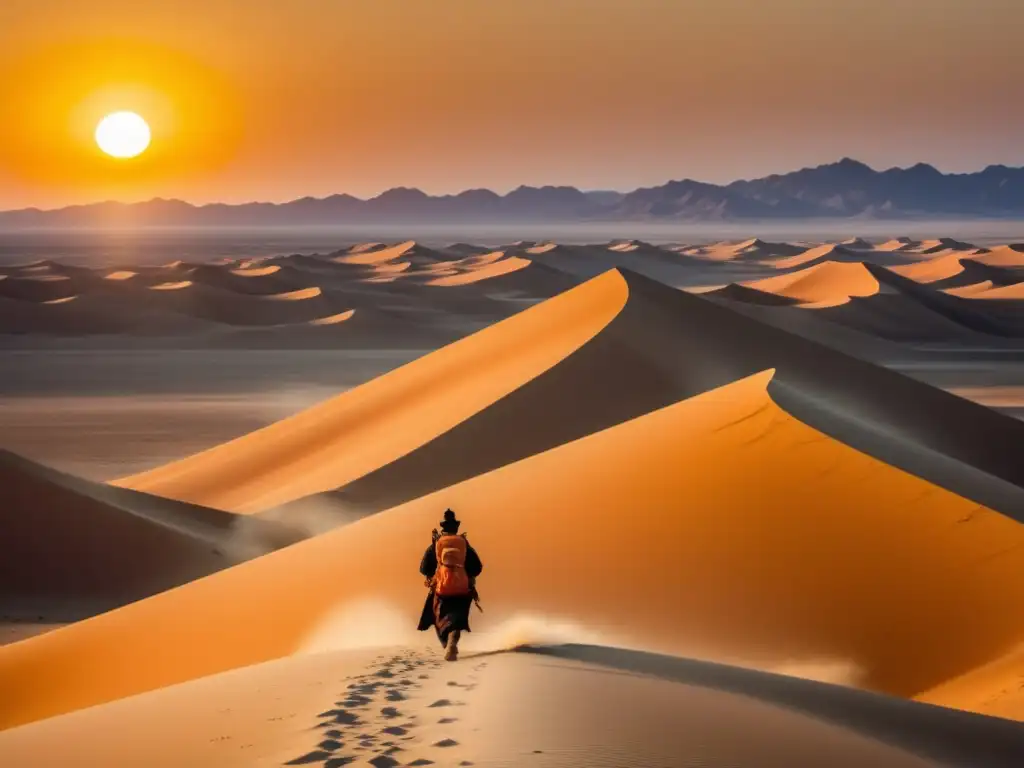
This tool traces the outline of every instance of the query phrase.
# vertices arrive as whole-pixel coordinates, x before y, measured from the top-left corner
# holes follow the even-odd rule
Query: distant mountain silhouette
[[[570,186],[520,187],[502,196],[487,189],[468,190],[455,195],[431,196],[415,188],[394,188],[366,201],[343,193],[320,199],[308,197],[281,204],[266,203],[193,205],[177,200],[158,199],[134,204],[108,202],[46,211],[35,209],[0,212],[0,227],[85,226],[119,225],[136,226],[228,226],[384,223],[490,223],[536,221],[711,221],[820,218],[861,218],[900,219],[956,216],[960,218],[1014,218],[1024,216],[1024,169],[995,165],[970,174],[944,174],[928,164],[878,171],[848,157],[841,161],[784,174],[717,185],[687,179],[625,193],[605,191],[585,192]]]

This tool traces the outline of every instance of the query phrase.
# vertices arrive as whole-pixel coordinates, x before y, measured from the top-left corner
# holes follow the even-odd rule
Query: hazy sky
[[[365,197],[402,184],[438,193],[484,186],[503,191],[521,184],[572,184],[586,188],[625,189],[686,177],[717,182],[762,175],[853,156],[879,168],[925,161],[949,171],[975,170],[993,162],[1024,166],[1024,0],[334,0],[0,0],[0,208],[160,196],[205,201],[279,200],[345,191]],[[153,124],[152,150],[134,161],[114,161],[99,154],[91,132],[104,112],[136,109]]]

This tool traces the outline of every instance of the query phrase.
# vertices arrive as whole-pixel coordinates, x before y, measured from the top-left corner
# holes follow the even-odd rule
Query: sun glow
[[[110,114],[103,118],[97,126],[95,132],[96,143],[103,152],[115,158],[131,158],[142,154],[150,144],[151,132],[148,124],[141,116],[133,112],[122,111]]]

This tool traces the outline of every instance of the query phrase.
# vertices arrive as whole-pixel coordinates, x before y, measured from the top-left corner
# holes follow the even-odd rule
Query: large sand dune
[[[798,663],[836,665],[862,686],[910,697],[1000,658],[1024,637],[1024,617],[1013,608],[1024,598],[1024,531],[1017,522],[883,463],[799,422],[770,399],[766,372],[480,477],[354,524],[60,631],[0,650],[0,682],[9,694],[0,707],[0,722],[9,726],[284,655],[313,640],[332,610],[354,607],[341,624],[368,613],[358,603],[367,599],[416,613],[422,591],[409,574],[423,549],[424,537],[445,504],[462,511],[469,536],[480,546],[487,568],[481,629],[525,611],[556,616],[657,649],[769,668]],[[629,577],[608,565],[622,558],[629,551]],[[66,671],[58,681],[43,672],[56,666]]]
[[[839,303],[853,296],[870,296],[879,292],[881,286],[863,263],[820,261],[814,265],[787,274],[748,283],[748,287],[764,292],[779,295],[802,302],[819,303]]]
[[[669,289],[635,275],[625,275],[630,297],[624,309],[592,340],[547,371],[429,442],[318,499],[318,506],[348,515],[382,509],[623,421],[769,367],[776,367],[779,393],[808,422],[884,460],[1009,513],[1024,508],[1024,478],[1018,461],[987,439],[978,439],[979,429],[1010,444],[1024,439],[1024,425],[911,379],[743,317],[737,313]],[[503,434],[501,442],[487,439],[492,434]],[[601,281],[623,280],[607,275]],[[483,361],[490,351],[480,349]]]
[[[0,452],[0,486],[3,490],[0,519],[0,616],[13,620],[72,621],[131,602],[200,577],[305,537],[301,534],[261,521],[240,521],[228,513],[82,481],[5,452]]]
[[[257,511],[338,487],[396,459],[451,428],[561,361],[600,331],[624,306],[628,292],[623,281],[610,277],[586,285],[416,361],[377,380],[287,420],[174,464],[118,481],[119,485],[183,500],[241,512]]]
[[[780,391],[802,418],[870,454],[1007,513],[1024,508],[1024,479],[1019,462],[998,447],[1024,440],[1023,424],[947,393],[635,275],[607,274],[566,294],[292,418],[199,455],[122,480],[117,484],[175,498],[243,512],[258,512],[329,491],[334,492],[300,504],[304,514],[315,508],[347,519],[391,506],[770,367],[777,368]],[[544,344],[524,345],[524,339],[540,337]],[[362,437],[368,429],[375,437],[367,444]]]

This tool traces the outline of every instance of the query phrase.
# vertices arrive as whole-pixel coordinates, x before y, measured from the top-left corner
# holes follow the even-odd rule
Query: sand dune
[[[231,274],[242,277],[261,277],[277,273],[281,271],[281,265],[272,264],[265,266],[259,266],[254,263],[252,264],[245,264],[242,268],[229,270]]]
[[[310,321],[312,325],[331,325],[346,321],[352,318],[355,313],[355,310],[349,310],[345,312],[330,316],[316,319]]]
[[[899,251],[912,250],[918,246],[918,242],[908,237],[897,237],[876,246],[874,250],[885,251]]]
[[[901,376],[780,331],[634,275],[627,275],[630,297],[624,310],[593,340],[551,370],[433,440],[320,499],[324,505],[346,512],[379,510],[509,463],[771,366],[777,367],[780,385],[801,418],[880,458],[1007,512],[1024,507],[1024,479],[1019,466],[995,446],[976,437],[981,426],[1008,441],[1024,440],[1024,425]],[[505,436],[498,444],[486,440],[491,433]],[[886,424],[886,434],[878,434],[874,424]],[[585,388],[589,396],[583,401],[577,393]]]
[[[1000,658],[1024,636],[1024,616],[1012,608],[1024,598],[1024,529],[1016,522],[875,459],[799,422],[769,398],[767,372],[734,383],[329,533],[58,632],[0,650],[0,682],[11,694],[0,705],[0,723],[10,726],[291,653],[311,639],[331,611],[365,598],[417,611],[421,587],[408,574],[440,509],[449,504],[462,512],[470,539],[480,546],[487,564],[486,613],[477,620],[481,631],[524,610],[601,630],[610,616],[626,639],[657,649],[769,668],[797,661],[833,661],[853,670],[858,685],[910,697]],[[629,580],[606,566],[636,542],[642,542],[642,557],[632,557]],[[575,574],[552,589],[549,565],[557,560],[561,572]],[[59,681],[42,673],[57,666],[67,671]],[[544,531],[524,547],[522,531]]]
[[[986,253],[978,255],[972,257],[974,261],[994,267],[1015,268],[1024,268],[1024,244],[1012,244],[992,249]]]
[[[768,367],[778,368],[780,381],[793,396],[804,400],[800,416],[870,453],[1005,512],[1024,502],[1021,468],[990,440],[978,440],[981,423],[991,439],[998,434],[1005,445],[1024,438],[1024,425],[881,368],[851,358],[639,277],[610,274],[285,422],[183,461],[118,482],[130,487],[237,511],[258,511],[335,489],[320,499],[324,507],[348,515],[382,509],[621,422]],[[453,404],[451,390],[438,390],[436,382],[451,375],[463,382],[486,381],[516,365],[514,376],[488,386],[487,397]],[[402,438],[374,439],[372,452],[352,442],[370,428],[365,415],[382,410]],[[529,353],[517,348],[539,328],[561,328],[565,336]],[[970,331],[922,307],[932,324],[945,322],[944,334]],[[572,306],[600,306],[600,320],[579,318]],[[905,298],[897,295],[897,319],[909,317]],[[318,447],[317,460],[298,459],[308,445]],[[400,393],[427,390],[411,404]],[[886,424],[890,439],[877,434],[872,424]],[[822,413],[819,401],[838,404]],[[281,455],[290,457],[286,468],[278,464]],[[577,318],[574,329],[562,313]],[[584,402],[577,394],[583,387],[589,394]],[[501,433],[501,442],[487,439]]]
[[[917,300],[926,307],[954,320],[961,325],[977,332],[999,337],[1024,338],[1024,303],[1018,301],[980,302],[935,290],[930,286],[923,286],[910,279],[903,277],[883,268],[867,264],[867,269],[883,284]],[[995,268],[985,267],[987,271]]]
[[[76,295],[80,290],[73,279],[63,276],[28,277],[22,276],[6,276],[0,283],[0,296],[13,299],[30,302],[42,302],[65,298]]]
[[[413,241],[408,241],[392,246],[383,246],[379,244],[368,244],[361,246],[356,246],[346,252],[333,256],[332,261],[343,264],[375,265],[382,264],[400,259],[410,261],[415,264],[431,264],[440,260],[440,254]]]
[[[964,258],[960,260],[962,271],[942,280],[931,283],[932,287],[942,289],[961,287],[987,281],[1000,286],[1013,284],[1024,279],[1024,270],[989,265],[972,258]]]
[[[162,468],[118,481],[119,485],[235,511],[253,512],[337,487],[395,459],[440,434],[552,366],[596,334],[619,312],[628,297],[624,283],[612,277],[582,287],[494,326],[317,407],[228,444]],[[282,447],[290,458],[282,464]]]
[[[582,279],[595,277],[611,269],[628,269],[673,286],[691,285],[697,282],[703,282],[705,277],[715,274],[722,265],[718,261],[637,241],[628,243],[629,250],[613,249],[605,245],[572,245],[549,243],[519,249],[519,255],[545,266]]]
[[[805,250],[802,246],[786,243],[764,241],[757,237],[737,243],[722,242],[704,246],[692,246],[679,249],[680,253],[692,256],[698,256],[713,261],[722,261],[727,262],[735,260],[748,261],[756,261],[769,260],[796,256]]]
[[[470,243],[453,243],[443,247],[441,251],[461,257],[470,256],[478,254],[482,254],[492,250],[487,247]]]
[[[984,347],[990,343],[985,334],[963,325],[942,310],[926,306],[913,297],[898,294],[894,295],[881,295],[865,299],[855,298],[840,304],[819,307],[816,311],[817,315],[829,321],[872,336],[906,344],[956,344],[968,347]]]
[[[1014,300],[1019,301],[1024,300],[1024,281],[1010,285],[998,286],[992,286],[990,282],[986,281],[989,286],[987,289],[973,295],[974,298],[990,300]]]
[[[114,270],[103,275],[103,278],[109,280],[127,280],[135,278],[139,276],[139,273],[131,270]]]
[[[491,294],[526,298],[532,300],[552,297],[578,284],[578,280],[545,264],[514,256],[509,256],[489,262],[476,262],[457,274],[428,281],[428,286],[445,287],[473,286],[478,290]]]
[[[919,243],[913,250],[923,254],[933,254],[946,251],[969,252],[975,251],[978,247],[973,244],[949,238],[940,238],[931,240],[925,240]]]
[[[975,283],[953,288],[949,288],[943,289],[943,292],[949,295],[964,297],[978,297],[993,288],[994,284],[989,279],[981,282]]]
[[[719,298],[727,299],[731,301],[757,305],[774,306],[792,306],[800,304],[800,299],[794,298],[778,293],[760,289],[748,284],[744,285],[733,283],[722,286],[715,286],[708,289],[702,289],[690,292],[700,295],[705,294]]]
[[[190,280],[183,280],[179,281],[163,282],[150,286],[149,285],[150,290],[167,291],[179,290],[191,287],[195,284]]]
[[[191,317],[145,302],[143,297],[115,297],[100,295],[71,296],[51,303],[29,302],[0,297],[0,325],[6,334],[35,334],[67,337],[106,334],[154,335],[203,333],[210,330],[210,324],[201,318]]]
[[[838,244],[843,247],[854,250],[874,250],[875,246],[870,242],[862,238],[856,237],[842,241]]]
[[[273,295],[318,287],[316,277],[288,265],[270,264],[260,268],[238,269],[210,266],[197,267],[188,273],[187,278],[196,283],[241,294],[252,295]]]
[[[965,270],[961,260],[965,257],[960,254],[950,253],[931,259],[910,264],[896,265],[889,267],[893,272],[921,283],[926,284],[948,279],[960,274]]]
[[[760,291],[781,295],[804,302],[831,302],[855,296],[870,296],[879,292],[880,284],[863,264],[824,261],[807,268],[772,278],[746,283],[746,286]]]
[[[911,263],[917,260],[897,252],[880,250],[873,252],[870,256],[866,256],[864,252],[836,244],[825,244],[804,250],[798,254],[787,258],[777,259],[772,262],[773,266],[780,269],[785,269],[797,267],[809,267],[826,262],[848,262],[859,263],[869,260],[873,263],[885,266],[891,266]]]
[[[470,284],[498,276],[504,276],[532,266],[533,262],[515,257],[511,257],[487,264],[480,265],[476,264],[462,273],[434,279],[429,281],[427,285],[440,286],[453,286]]]
[[[245,521],[246,533],[242,536],[231,514],[90,483],[60,473],[0,450],[0,485],[5,490],[0,512],[0,617],[22,620],[28,618],[62,622],[78,620],[192,580],[305,537],[269,523]]]
[[[277,301],[301,301],[321,297],[323,293],[320,288],[315,286],[307,288],[298,289],[281,293],[267,295],[266,299]]]

